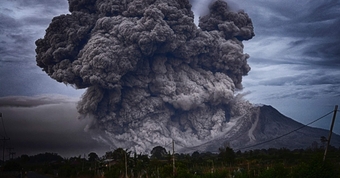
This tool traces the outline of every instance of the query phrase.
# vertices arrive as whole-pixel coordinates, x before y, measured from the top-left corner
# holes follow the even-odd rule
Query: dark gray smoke
[[[94,117],[93,122],[89,130],[101,132],[96,138],[102,140],[115,147],[133,148],[137,151],[146,151],[157,145],[166,145],[173,139],[182,147],[194,146],[205,142],[226,132],[231,123],[230,118],[235,118],[243,114],[250,103],[238,100],[235,96],[235,91],[242,88],[242,76],[247,75],[250,69],[247,63],[248,55],[243,53],[243,40],[251,39],[254,35],[251,19],[243,12],[233,12],[229,10],[227,3],[220,0],[213,3],[210,8],[210,14],[200,18],[199,29],[194,23],[194,17],[189,0],[69,0],[71,14],[55,17],[46,31],[45,37],[36,41],[37,65],[43,69],[48,75],[59,82],[72,85],[78,88],[88,88],[78,105],[78,110],[81,115]]]

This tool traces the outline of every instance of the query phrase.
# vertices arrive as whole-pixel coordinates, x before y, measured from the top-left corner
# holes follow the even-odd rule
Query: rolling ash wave
[[[247,63],[248,55],[243,53],[243,46],[242,41],[251,39],[254,35],[252,21],[244,11],[234,12],[229,10],[227,3],[220,0],[216,1],[210,5],[210,13],[200,18],[199,27],[194,24],[194,15],[188,0],[95,0],[86,1],[69,0],[71,14],[55,17],[46,31],[45,37],[36,41],[36,57],[37,65],[43,69],[50,77],[60,82],[72,85],[76,88],[87,88],[77,108],[80,115],[93,117],[93,121],[89,128],[94,134],[95,138],[104,141],[114,147],[124,147],[132,148],[139,152],[146,151],[157,145],[165,145],[173,139],[182,147],[193,146],[203,143],[226,132],[230,119],[242,115],[251,106],[248,102],[235,98],[235,91],[242,88],[242,76],[246,75],[251,70]]]

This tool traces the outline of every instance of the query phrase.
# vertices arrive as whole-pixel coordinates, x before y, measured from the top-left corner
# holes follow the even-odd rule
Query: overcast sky
[[[271,105],[285,115],[305,124],[312,121],[334,109],[334,105],[339,104],[340,96],[340,0],[307,0],[303,1],[289,0],[284,1],[268,0],[237,0],[229,2],[234,10],[244,9],[252,19],[255,29],[255,37],[249,41],[245,42],[245,52],[250,55],[249,64],[252,68],[248,76],[244,77],[243,83],[245,96],[251,103]],[[42,151],[52,151],[56,152],[65,148],[74,149],[81,147],[82,154],[95,149],[99,152],[103,152],[107,148],[92,140],[90,134],[84,131],[87,120],[77,120],[76,103],[84,90],[76,90],[70,86],[59,83],[49,77],[36,66],[35,57],[35,40],[43,37],[46,29],[54,16],[68,13],[68,5],[67,0],[1,0],[0,5],[0,110],[3,114],[8,136],[12,139],[11,144],[15,145],[18,154],[22,153],[25,147],[32,154]],[[193,9],[197,17],[207,12],[207,1],[201,0],[193,0],[194,4]],[[329,129],[332,115],[314,124],[313,126]],[[337,119],[334,131],[340,135],[340,119]],[[74,150],[68,150],[61,154],[68,156],[78,152]],[[5,135],[1,127],[0,137]],[[48,144],[40,145],[41,141]],[[44,135],[49,135],[48,139]]]

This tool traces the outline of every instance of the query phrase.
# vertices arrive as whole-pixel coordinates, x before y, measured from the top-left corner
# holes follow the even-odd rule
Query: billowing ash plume
[[[249,107],[247,102],[236,100],[235,91],[242,88],[241,84],[242,76],[247,75],[250,69],[247,63],[248,55],[243,53],[243,47],[242,40],[251,39],[254,35],[253,28],[251,20],[246,13],[229,11],[227,3],[220,0],[213,3],[210,8],[210,14],[200,18],[199,29],[194,23],[194,16],[188,0],[69,0],[71,14],[55,17],[46,31],[45,37],[36,41],[37,65],[43,69],[48,75],[59,82],[70,84],[78,88],[88,88],[78,105],[78,112],[84,116],[88,115],[94,118],[90,129],[102,133],[97,138],[105,141],[114,147],[132,148],[138,151],[147,151],[157,145],[166,146],[173,138],[180,147],[188,147],[197,145],[224,134],[228,129],[232,119],[244,114],[245,108]]]

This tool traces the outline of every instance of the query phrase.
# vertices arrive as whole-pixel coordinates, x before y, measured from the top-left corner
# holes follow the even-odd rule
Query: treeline
[[[284,148],[278,149],[273,148],[267,149],[246,151],[244,152],[239,151],[235,152],[230,147],[220,148],[218,153],[205,152],[205,153],[194,152],[191,154],[177,154],[173,155],[163,147],[159,146],[153,148],[149,155],[133,153],[129,151],[119,148],[113,151],[106,152],[105,156],[99,157],[96,153],[92,152],[87,155],[79,155],[78,157],[64,158],[54,153],[45,153],[32,156],[23,155],[13,160],[7,161],[2,171],[16,171],[25,176],[25,172],[29,171],[33,171],[53,177],[74,177],[91,178],[108,177],[151,178],[181,177],[190,178],[218,178],[233,177],[237,178],[268,177],[317,177],[332,178],[340,177],[340,148],[331,147],[328,151],[326,161],[322,161],[324,150],[320,148],[308,149],[289,150]]]

